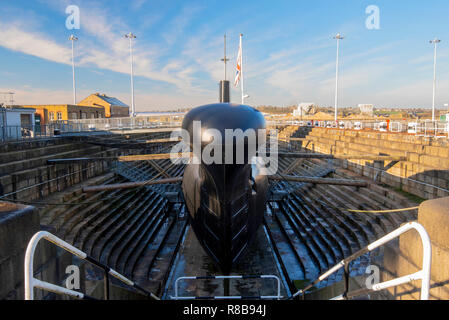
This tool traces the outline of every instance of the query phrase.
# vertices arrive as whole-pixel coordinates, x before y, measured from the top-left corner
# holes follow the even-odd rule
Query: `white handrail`
[[[398,237],[402,234],[411,230],[414,229],[418,232],[421,238],[423,247],[423,260],[422,269],[415,273],[393,279],[388,281],[373,285],[372,288],[366,291],[378,291],[410,282],[416,280],[421,280],[421,300],[428,300],[429,298],[432,251],[430,238],[424,227],[420,224],[416,222],[409,222],[367,246],[363,249],[352,255],[348,258],[343,260],[323,274],[316,280],[305,288],[295,293],[292,298],[303,294],[314,285],[320,282],[347,265],[353,260],[368,252],[370,252]],[[341,300],[345,298],[344,294],[331,299],[334,300]]]
[[[34,300],[34,289],[35,287],[62,294],[67,294],[74,297],[83,298],[83,294],[58,286],[34,278],[34,254],[38,243],[43,238],[68,251],[82,259],[85,259],[87,255],[81,251],[64,241],[63,241],[50,233],[45,231],[42,231],[35,234],[30,241],[27,247],[25,258],[24,278],[25,280],[25,300]]]
[[[421,238],[423,249],[423,257],[422,270],[416,273],[378,284],[373,286],[372,290],[377,291],[412,281],[420,279],[422,280],[421,289],[421,300],[429,300],[430,280],[432,252],[430,237],[423,226],[416,222],[409,222],[371,244],[367,247],[369,251],[371,251],[398,237],[402,234],[414,228],[419,234]]]
[[[38,288],[59,294],[65,294],[75,298],[81,299],[90,298],[85,294],[72,290],[53,284],[34,278],[34,256],[36,248],[40,240],[44,239],[82,259],[94,264],[104,269],[107,275],[111,275],[126,284],[139,290],[144,292],[154,299],[159,301],[159,298],[152,293],[142,288],[132,281],[128,279],[114,270],[96,261],[80,250],[61,239],[50,233],[45,231],[39,231],[31,239],[28,244],[25,255],[24,274],[25,300],[34,300],[34,288]],[[105,281],[109,281],[107,277]]]
[[[176,300],[192,300],[197,299],[201,297],[189,296],[179,296],[179,292],[178,287],[179,282],[185,280],[199,280],[222,279],[275,279],[277,282],[277,295],[267,296],[259,296],[253,298],[266,299],[278,299],[278,300],[282,298],[281,294],[281,290],[280,281],[279,277],[275,275],[251,275],[247,276],[243,275],[235,275],[233,276],[183,276],[176,279],[175,284],[175,296],[171,296],[171,299]],[[204,297],[202,298],[206,298],[218,300],[235,299],[242,299],[245,297],[239,296],[214,296],[212,297]]]

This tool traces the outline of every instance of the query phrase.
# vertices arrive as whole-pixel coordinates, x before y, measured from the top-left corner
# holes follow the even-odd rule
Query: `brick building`
[[[105,118],[116,117],[129,117],[129,106],[124,103],[118,99],[113,97],[110,97],[104,94],[95,93],[86,98],[78,103],[78,105],[96,107],[103,107],[105,111]]]
[[[35,117],[39,119],[42,125],[49,123],[53,121],[64,121],[78,119],[84,119],[105,118],[105,108],[101,106],[94,106],[74,105],[65,104],[61,105],[24,105],[23,108],[32,108],[36,110]]]

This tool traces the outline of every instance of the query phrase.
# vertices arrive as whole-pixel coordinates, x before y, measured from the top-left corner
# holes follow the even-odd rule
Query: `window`
[[[49,115],[49,117],[50,121],[54,121],[54,112],[50,112]]]
[[[62,120],[62,112],[57,112],[57,120]]]

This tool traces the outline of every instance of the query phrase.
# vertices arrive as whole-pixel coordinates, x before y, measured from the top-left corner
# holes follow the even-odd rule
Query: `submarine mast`
[[[226,55],[226,33],[224,36],[224,58],[220,60],[224,62],[224,80],[220,81],[219,88],[219,102],[222,103],[230,103],[230,84],[228,80],[227,79],[227,63],[229,60]]]

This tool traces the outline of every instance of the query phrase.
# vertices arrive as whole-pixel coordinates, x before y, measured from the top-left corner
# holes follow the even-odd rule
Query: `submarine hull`
[[[184,196],[188,210],[191,216],[191,224],[198,240],[204,249],[224,274],[230,273],[233,266],[244,253],[254,238],[262,222],[265,206],[268,183],[266,176],[258,176],[255,183],[250,179],[252,166],[248,165],[237,168],[215,168],[212,173],[201,165],[190,165],[186,166],[183,183]],[[223,189],[216,185],[221,182],[223,183]],[[233,176],[228,174],[233,170]]]
[[[268,180],[266,175],[261,174],[264,170],[250,161],[252,155],[248,154],[244,163],[205,164],[201,161],[197,164],[191,163],[186,166],[184,173],[182,187],[187,209],[191,217],[191,224],[197,238],[204,249],[224,274],[229,274],[237,261],[244,255],[246,250],[255,237],[258,229],[262,223],[266,205],[268,186]],[[265,129],[265,121],[262,115],[256,110],[247,106],[224,104],[215,104],[195,109],[185,116],[183,128],[193,134],[192,121],[201,121],[202,130],[213,129],[222,132],[227,129],[256,130]],[[245,150],[251,149],[247,145]]]

